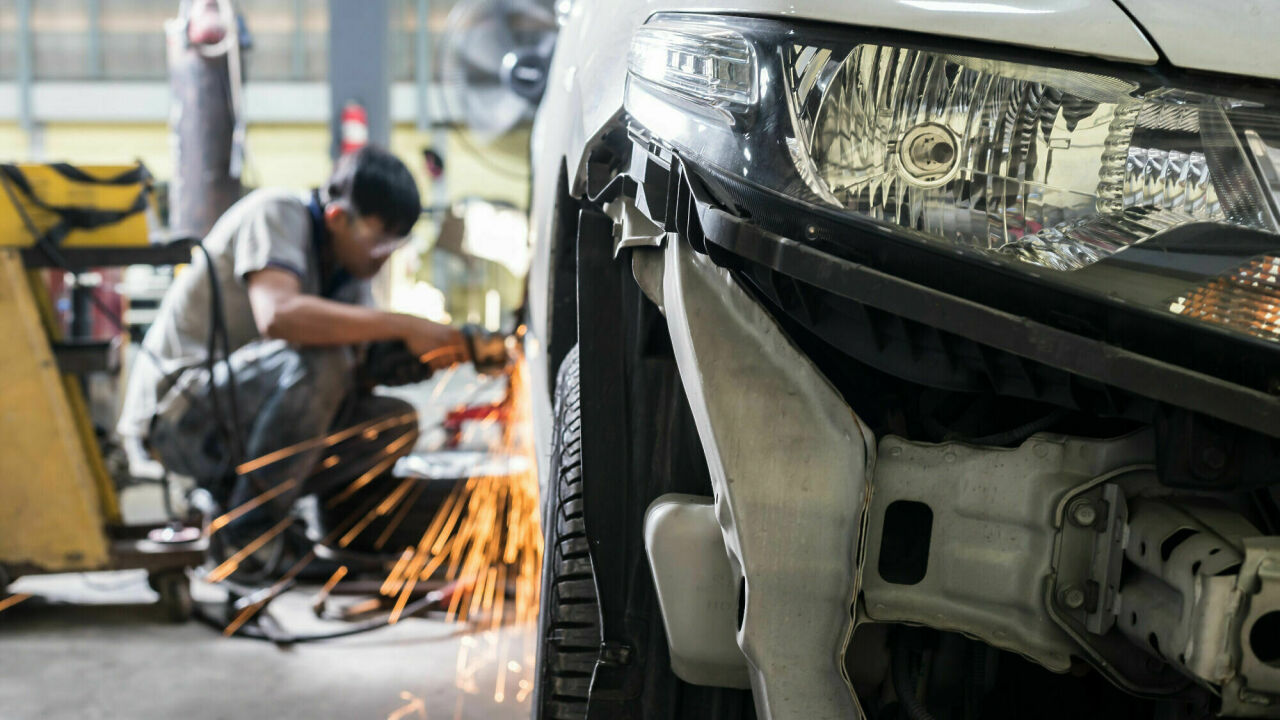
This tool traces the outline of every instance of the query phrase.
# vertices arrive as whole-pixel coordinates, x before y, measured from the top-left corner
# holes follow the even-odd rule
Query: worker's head
[[[421,213],[421,203],[417,185],[408,168],[395,156],[382,149],[369,146],[341,158],[327,187],[324,210],[325,225],[331,237],[335,258],[342,268],[357,278],[369,278],[376,274],[393,251],[402,246]]]

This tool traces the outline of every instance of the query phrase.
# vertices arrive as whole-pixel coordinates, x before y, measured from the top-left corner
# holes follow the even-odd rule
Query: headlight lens
[[[786,96],[793,110],[797,149],[793,160],[816,194],[835,207],[926,233],[936,238],[1059,270],[1081,268],[1177,225],[1203,220],[1271,231],[1278,229],[1271,203],[1240,141],[1238,124],[1259,120],[1259,109],[1247,103],[1167,89],[1143,92],[1136,83],[1109,77],[881,45],[861,44],[839,55],[814,46],[785,48]]]
[[[628,60],[632,76],[662,88],[680,98],[709,109],[726,110],[725,118],[732,122],[730,111],[748,112],[757,99],[756,90],[757,72],[753,50],[741,34],[721,26],[704,23],[660,20],[642,27],[634,36]]]
[[[671,14],[655,16],[633,39],[626,106],[631,118],[688,160],[818,210],[889,227],[904,241],[916,241],[1034,274],[1047,281],[1166,313],[1193,317],[1257,337],[1280,340],[1275,314],[1275,266],[1264,259],[1280,255],[1280,92],[1256,85],[1233,93],[1166,86],[1156,74],[1135,67],[1110,74],[973,56],[897,40],[901,36],[862,30],[837,31],[754,19]],[[1133,287],[1118,287],[1115,272],[1093,271],[1115,263],[1148,269]],[[1255,262],[1270,279],[1249,279],[1236,270]],[[1229,296],[1207,290],[1214,279],[1232,283]],[[1194,233],[1195,244],[1170,238]]]

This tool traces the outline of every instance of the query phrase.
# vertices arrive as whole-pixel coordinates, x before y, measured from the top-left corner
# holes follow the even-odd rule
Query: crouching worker
[[[413,316],[374,309],[369,281],[405,239],[421,213],[418,188],[406,166],[382,149],[366,148],[340,160],[327,186],[308,195],[265,189],[251,193],[229,209],[211,230],[187,271],[177,277],[144,341],[128,382],[118,430],[127,446],[146,447],[168,471],[196,478],[228,510],[288,481],[273,501],[235,520],[225,531],[232,543],[242,544],[283,514],[306,485],[325,447],[292,454],[248,474],[236,474],[236,464],[251,460],[388,412],[387,399],[357,393],[356,372],[360,345],[377,341],[403,341],[410,357],[426,358],[435,369],[468,359],[465,342],[459,330]]]

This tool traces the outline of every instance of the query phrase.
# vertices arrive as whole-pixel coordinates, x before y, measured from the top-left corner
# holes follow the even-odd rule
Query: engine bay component
[[[1223,716],[1280,718],[1280,539],[1265,536],[1236,509],[1210,499],[1172,495],[1157,482],[1154,466],[1147,464],[1152,436],[1140,433],[1115,440],[1093,440],[1041,434],[1012,449],[953,444],[931,445],[887,437],[881,440],[868,528],[863,597],[868,617],[879,622],[898,622],[957,632],[1023,656],[1053,671],[1067,672],[1076,658],[1085,659],[1124,690],[1149,696],[1186,698],[1206,691],[1221,695]]]
[[[1235,588],[1241,602],[1239,632],[1233,636],[1239,639],[1239,663],[1236,676],[1228,682],[1223,694],[1223,712],[1241,717],[1280,717],[1280,538],[1247,538],[1244,542],[1244,559]]]
[[[1200,500],[1140,495],[1127,501],[1127,523],[1100,523],[1090,527],[1109,551],[1093,555],[1095,571],[1100,557],[1114,558],[1115,536],[1123,536],[1124,578],[1118,589],[1098,581],[1098,575],[1079,572],[1078,536],[1080,530],[1064,526],[1056,563],[1056,591],[1049,607],[1056,620],[1102,663],[1127,660],[1134,646],[1221,694],[1224,717],[1280,717],[1280,651],[1280,627],[1275,626],[1280,616],[1280,544],[1276,538],[1257,537],[1259,530],[1233,510]],[[1115,633],[1105,634],[1112,627],[1130,642],[1121,653]],[[1070,601],[1071,588],[1084,588],[1080,604]],[[1098,616],[1106,617],[1099,631]],[[1076,498],[1072,504],[1091,500]]]
[[[1119,617],[1116,625],[1131,641],[1167,661],[1181,666],[1197,677],[1215,684],[1225,683],[1231,663],[1223,658],[1234,613],[1228,610],[1242,559],[1243,539],[1259,532],[1235,513],[1220,508],[1179,504],[1141,497],[1132,503],[1125,557],[1132,569],[1114,609]]]
[[[1137,434],[1115,441],[1096,441],[1038,434],[1015,449],[986,448],[954,443],[931,445],[888,436],[880,441],[867,534],[867,565],[862,588],[868,616],[877,621],[917,624],[961,633],[1024,656],[1049,669],[1065,673],[1077,646],[1044,609],[1057,533],[1055,507],[1071,489],[1115,469],[1141,465],[1150,455],[1150,436]]]

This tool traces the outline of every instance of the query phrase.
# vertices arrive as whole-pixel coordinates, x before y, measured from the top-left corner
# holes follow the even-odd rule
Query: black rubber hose
[[[1026,441],[1031,435],[1047,429],[1065,417],[1069,412],[1064,409],[1057,409],[1047,415],[1028,422],[1022,425],[1012,429],[975,438],[966,439],[965,442],[978,445],[1002,446]]]
[[[244,625],[237,629],[233,636],[269,641],[281,645],[288,645],[329,640],[360,634],[390,626],[390,614],[386,616],[364,621],[342,629],[299,635],[286,633],[281,635],[271,635],[249,624]],[[430,594],[406,605],[401,614],[402,618],[411,617],[425,610],[439,600]],[[225,619],[216,616],[206,610],[203,603],[196,603],[194,617],[208,625],[220,630],[225,629]],[[266,606],[259,611],[266,612]]]
[[[912,674],[909,662],[909,651],[907,644],[902,637],[895,643],[892,655],[892,677],[894,689],[900,704],[911,720],[935,720],[917,696],[915,686],[915,679]]]
[[[196,244],[204,257],[210,292],[210,321],[206,365],[209,376],[209,393],[216,412],[220,414],[215,375],[219,345],[222,352],[222,361],[227,372],[228,394],[228,415],[214,418],[224,424],[223,430],[230,455],[230,465],[232,470],[244,461],[243,435],[239,413],[235,375],[230,356],[231,352],[225,317],[224,303],[216,264],[210,252],[201,244]]]

